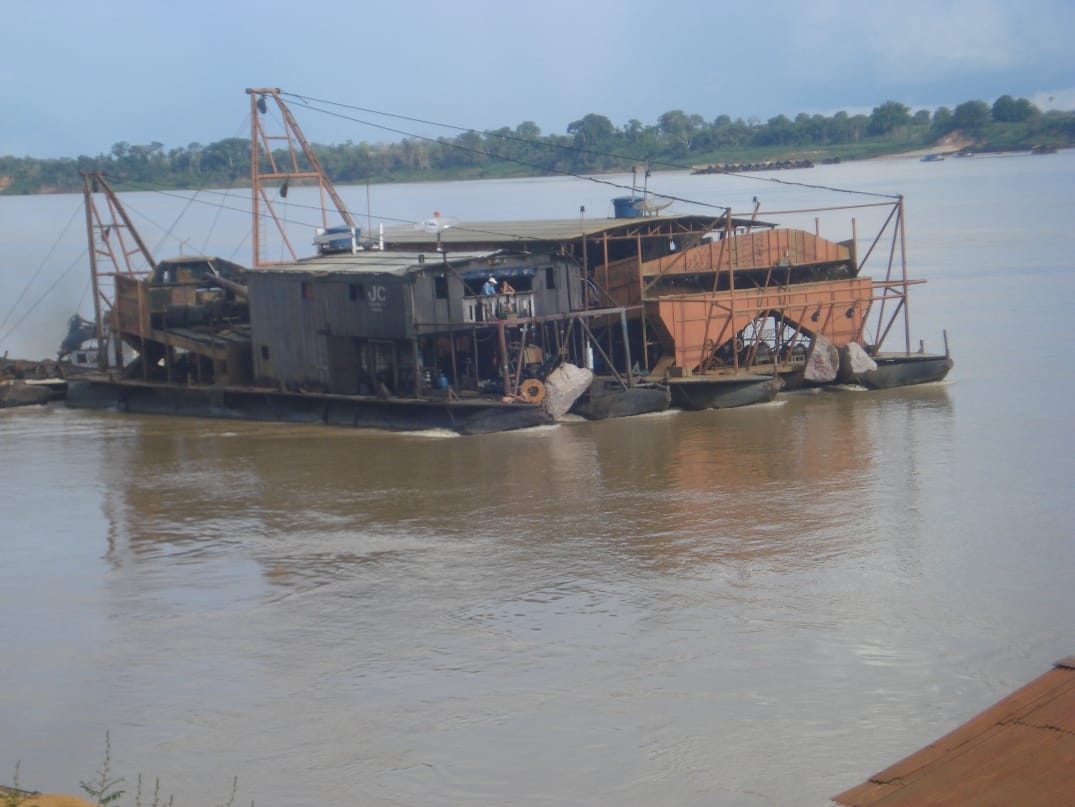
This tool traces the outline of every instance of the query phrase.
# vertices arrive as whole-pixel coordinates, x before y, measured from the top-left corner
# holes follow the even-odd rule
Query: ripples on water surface
[[[1050,357],[1064,354],[1041,311],[1073,299],[1071,280],[1049,268],[1052,251],[1039,256],[1052,294],[1035,294],[1000,270],[984,289],[963,262],[920,292],[919,325],[952,331],[958,366],[946,384],[882,393],[844,391],[784,396],[773,405],[724,412],[682,413],[467,438],[86,413],[54,408],[0,413],[1,489],[5,491],[0,597],[6,663],[0,667],[1,765],[22,759],[22,778],[32,786],[73,792],[100,764],[105,730],[111,731],[114,768],[130,780],[141,771],[188,804],[221,803],[238,775],[240,803],[417,805],[500,804],[815,805],[937,737],[1075,650],[1070,628],[1072,432],[1066,421],[1072,381]],[[985,306],[1000,320],[1031,325],[1035,349],[1001,335],[980,351],[977,312]],[[978,255],[983,271],[1003,257]]]

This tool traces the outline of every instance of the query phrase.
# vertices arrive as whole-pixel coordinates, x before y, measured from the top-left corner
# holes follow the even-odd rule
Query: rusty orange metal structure
[[[932,805],[1048,807],[1075,804],[1075,655],[1057,662],[1052,669],[940,739],[873,776],[868,781],[834,796],[834,801],[843,807],[928,807]]]
[[[779,341],[824,337],[839,349],[853,342],[864,344],[868,316],[876,310],[878,318],[874,348],[878,347],[901,316],[908,331],[907,287],[921,281],[908,280],[903,249],[903,200],[847,207],[892,207],[888,217],[860,263],[852,224],[852,239],[838,243],[801,229],[780,229],[746,218],[733,218],[728,210],[709,239],[690,242],[682,249],[647,260],[641,247],[635,255],[606,263],[595,271],[611,301],[639,312],[645,330],[655,333],[665,368],[673,365],[688,374],[709,372],[723,364],[733,371],[752,364],[765,333]],[[887,231],[892,235],[885,278],[877,280],[859,274]],[[725,345],[723,362],[716,354]]]
[[[125,209],[101,172],[82,172],[84,202],[94,304],[96,337],[100,346],[105,346],[111,326],[110,319],[123,281],[135,283],[150,274],[155,263],[152,254],[133,225]],[[120,339],[112,339],[112,347],[116,354],[117,363],[122,364]],[[107,351],[100,350],[99,361],[107,360]]]
[[[650,308],[657,312],[658,333],[664,335],[679,367],[708,369],[714,347],[734,339],[749,326],[763,319],[777,317],[799,331],[826,337],[838,347],[859,340],[872,298],[874,283],[869,277],[689,295],[660,297]],[[748,345],[740,344],[738,353]]]
[[[355,227],[350,213],[325,173],[315,153],[276,88],[247,88],[250,98],[251,143],[252,233],[253,266],[269,265],[263,258],[262,219],[267,216],[275,225],[292,260],[299,258],[287,235],[285,223],[277,211],[270,189],[274,186],[278,195],[285,199],[291,182],[318,184],[321,198],[322,226],[328,228],[328,201],[332,204],[346,226]],[[273,102],[281,117],[278,128],[270,129],[266,123],[269,113],[268,101]],[[282,145],[287,149],[275,148]]]

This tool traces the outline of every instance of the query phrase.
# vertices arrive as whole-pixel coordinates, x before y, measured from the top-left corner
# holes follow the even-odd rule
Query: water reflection
[[[127,419],[128,431],[104,443],[105,508],[110,524],[112,562],[169,560],[179,565],[242,554],[259,562],[270,585],[301,588],[324,584],[355,573],[353,567],[416,561],[431,549],[495,547],[501,562],[525,564],[548,558],[594,570],[595,579],[648,569],[697,571],[706,565],[759,559],[784,570],[814,563],[825,557],[862,551],[870,523],[920,492],[923,458],[931,442],[942,441],[953,415],[944,385],[882,393],[831,392],[790,396],[773,405],[715,412],[675,413],[602,423],[575,423],[517,433],[444,439],[309,427],[155,418]]]

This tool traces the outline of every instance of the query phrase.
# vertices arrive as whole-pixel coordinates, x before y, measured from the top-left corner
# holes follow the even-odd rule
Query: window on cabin
[[[364,284],[358,283],[350,283],[348,286],[348,292],[349,300],[353,302],[360,301],[365,298],[365,293]]]
[[[545,268],[545,288],[551,290],[557,288],[556,277],[556,266],[550,266]]]
[[[302,296],[303,300],[312,301],[314,297],[312,281],[302,281],[301,286]]]
[[[260,356],[263,361],[268,361],[270,356],[269,346],[265,345],[260,345]]]
[[[446,276],[439,276],[434,278],[434,293],[436,299],[448,299],[448,285]]]

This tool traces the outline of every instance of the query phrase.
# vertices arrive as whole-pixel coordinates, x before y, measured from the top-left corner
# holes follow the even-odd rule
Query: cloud
[[[791,27],[797,63],[822,68],[828,78],[846,83],[864,75],[889,85],[941,83],[955,76],[997,76],[1007,72],[1071,66],[1073,57],[1067,38],[1075,23],[1075,10],[1069,3],[1048,1],[1032,5],[1011,3],[1004,0],[905,0],[898,8],[888,5],[851,6],[843,0],[817,0],[802,9]]]
[[[1075,110],[1075,86],[1061,89],[1040,90],[1033,93],[1029,96],[1029,100],[1042,111],[1055,110],[1068,111]]]

